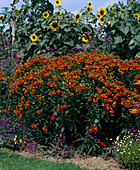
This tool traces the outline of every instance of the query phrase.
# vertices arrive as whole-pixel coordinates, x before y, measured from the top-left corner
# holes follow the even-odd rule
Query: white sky
[[[60,6],[65,9],[70,11],[71,12],[75,14],[78,12],[80,12],[80,10],[88,5],[88,1],[90,0],[61,0],[61,2]],[[98,8],[102,7],[101,6],[105,8],[108,6],[109,6],[109,4],[113,5],[114,3],[118,3],[118,1],[123,2],[124,5],[126,5],[127,0],[95,0],[91,0],[92,4],[92,11],[94,15],[97,15]],[[3,10],[2,7],[9,7],[9,8],[8,12],[9,11],[11,10],[11,6],[9,5],[14,1],[12,0],[0,0],[0,14]],[[20,9],[22,4],[24,4],[23,1],[24,0],[19,0],[19,3],[16,4],[16,8]],[[54,12],[58,11],[58,9],[55,9],[56,6],[54,2],[56,1],[54,0],[49,0],[54,6]]]

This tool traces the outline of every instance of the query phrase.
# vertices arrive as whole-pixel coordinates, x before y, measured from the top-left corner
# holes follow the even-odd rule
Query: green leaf
[[[122,27],[124,28],[120,28],[120,29],[125,35],[129,32],[129,28],[127,27]]]
[[[139,42],[139,46],[140,44],[140,34],[139,34],[135,36],[134,39]]]
[[[68,39],[64,41],[64,44],[71,46],[74,46],[74,41],[68,38]]]
[[[20,1],[18,0],[14,0],[13,2],[13,6],[14,5]]]
[[[29,4],[29,0],[23,0],[24,3]]]
[[[135,44],[135,40],[133,38],[128,45],[129,46],[133,44],[134,42]]]
[[[123,40],[121,36],[117,36],[119,37],[114,37],[115,41],[115,44],[121,43]]]

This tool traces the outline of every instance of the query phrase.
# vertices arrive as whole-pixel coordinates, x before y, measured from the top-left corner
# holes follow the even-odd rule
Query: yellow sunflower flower
[[[132,16],[137,16],[139,21],[140,17],[139,14],[135,14]]]
[[[99,9],[98,12],[97,12],[100,17],[104,17],[102,16],[106,15],[106,9],[101,7],[99,8],[97,9]]]
[[[55,0],[55,5],[58,6],[62,3],[61,2],[60,0]]]
[[[33,33],[30,37],[32,41],[37,41],[37,36],[34,34]]]
[[[87,13],[90,13],[92,11],[92,7],[91,6],[87,6],[86,9]]]
[[[92,7],[92,2],[90,1],[88,1],[88,6]]]
[[[83,34],[84,38],[83,36],[82,41],[86,42],[92,39],[90,37],[88,34]]]
[[[15,12],[19,12],[19,9],[15,8],[14,11]]]
[[[58,22],[56,21],[52,21],[50,25],[51,29],[57,30],[59,27],[60,26]]]
[[[2,16],[0,16],[0,21],[3,20],[4,17]]]
[[[109,5],[112,11],[115,9],[110,5]]]
[[[44,18],[48,18],[49,17],[49,13],[47,11],[42,14],[42,15]]]
[[[106,21],[102,18],[104,17],[100,17],[99,21],[100,23],[104,23]]]
[[[77,13],[74,18],[75,21],[76,19],[77,23],[79,23],[79,19],[81,18],[81,14]]]

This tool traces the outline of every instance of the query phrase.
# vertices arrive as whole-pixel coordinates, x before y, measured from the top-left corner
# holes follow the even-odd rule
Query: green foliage
[[[122,140],[119,139],[119,136],[116,142],[115,143],[116,147],[114,147],[116,152],[115,156],[119,164],[124,166],[125,168],[134,169],[138,170],[140,167],[140,148],[139,150],[140,146],[140,133],[139,133],[140,131],[136,132],[136,130],[132,130],[135,128],[133,128],[129,130],[129,135],[125,136],[124,136]]]
[[[30,5],[28,0],[25,0],[26,5],[22,5],[21,9],[13,16],[11,16],[12,11],[8,12],[3,13],[5,18],[2,20],[2,24],[12,23],[15,18],[17,24],[16,33],[16,38],[13,47],[17,46],[25,48],[19,48],[22,58],[25,61],[36,55],[44,53],[49,47],[58,49],[54,51],[59,51],[59,55],[66,55],[64,48],[66,44],[69,51],[74,47],[78,47],[79,42],[83,44],[84,51],[90,52],[91,48],[91,43],[93,44],[95,49],[100,50],[105,53],[108,52],[113,55],[117,55],[124,59],[133,58],[138,55],[140,42],[139,34],[140,30],[140,24],[139,15],[133,15],[135,14],[139,14],[140,8],[140,4],[135,0],[131,3],[128,1],[126,6],[119,2],[117,5],[116,2],[113,6],[113,13],[109,6],[107,9],[107,14],[103,16],[104,22],[99,24],[98,29],[97,29],[96,20],[94,20],[95,16],[92,12],[89,14],[82,9],[81,11],[81,17],[78,24],[74,19],[74,15],[64,9],[64,14],[57,16],[57,13],[53,13],[54,9],[53,5],[47,0],[40,1],[36,1],[32,0]],[[80,39],[84,32],[83,29],[87,27],[88,32],[92,35],[92,39],[88,42],[84,42]],[[60,25],[57,30],[52,30],[50,27],[50,23],[53,21],[57,21]],[[31,34],[36,34],[38,38],[37,41],[32,42],[30,38]],[[41,15],[48,10],[49,14],[50,14],[48,18],[45,18]],[[19,1],[17,0],[12,3],[12,10],[16,7],[14,5]],[[63,9],[61,6],[58,6],[59,12]],[[104,41],[108,38],[112,38],[112,41]],[[25,24],[25,19],[28,19],[28,23]],[[71,24],[73,24],[73,28],[69,28]],[[91,24],[95,24],[95,28],[92,27]],[[8,34],[12,30],[7,30]],[[86,17],[87,24],[85,24],[85,19]],[[98,30],[101,28],[102,29],[99,33]],[[74,36],[78,33],[78,37]],[[106,33],[103,37],[102,33]],[[100,15],[97,15],[99,20]],[[88,20],[93,19],[92,22]],[[97,39],[95,35],[99,37]],[[109,21],[111,23],[108,25]]]

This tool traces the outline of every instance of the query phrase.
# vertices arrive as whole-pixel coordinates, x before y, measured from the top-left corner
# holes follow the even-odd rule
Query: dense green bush
[[[87,53],[69,54],[60,58],[45,58],[41,55],[34,57],[23,65],[17,66],[15,74],[10,80],[11,82],[9,87],[10,89],[9,93],[11,100],[10,111],[11,109],[11,114],[16,115],[23,121],[32,132],[38,143],[43,144],[49,144],[55,137],[57,133],[66,132],[66,143],[71,144],[73,140],[77,141],[75,144],[76,147],[83,146],[79,139],[83,138],[87,132],[93,133],[91,141],[94,151],[99,152],[100,145],[105,148],[111,145],[110,138],[115,139],[120,133],[127,133],[128,129],[133,126],[139,129],[139,110],[135,104],[139,105],[139,95],[137,84],[134,88],[135,82],[135,77],[138,73],[139,65],[139,59],[131,60],[127,62],[119,60],[117,56],[109,56],[109,54],[100,53],[96,50],[91,54]],[[125,64],[126,70],[121,66]],[[131,84],[126,84],[128,80]],[[88,130],[84,129],[88,126]],[[92,140],[94,135],[95,140]],[[127,77],[125,80],[123,76]],[[85,146],[87,147],[87,142]]]

